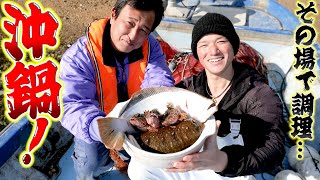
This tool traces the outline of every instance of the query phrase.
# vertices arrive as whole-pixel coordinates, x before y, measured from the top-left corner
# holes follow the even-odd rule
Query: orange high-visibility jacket
[[[106,25],[108,21],[107,17],[106,19],[95,21],[91,23],[87,30],[87,35],[88,39],[87,44],[87,48],[90,54],[96,75],[96,84],[99,103],[101,108],[106,114],[109,113],[118,102],[117,87],[116,68],[104,65],[103,60],[102,51],[102,47],[103,33]],[[142,47],[143,51],[143,56],[144,58],[134,62],[129,65],[129,72],[127,84],[129,98],[133,93],[139,90],[141,85],[144,78],[145,70],[148,62],[149,56],[149,43],[148,38],[144,43]]]

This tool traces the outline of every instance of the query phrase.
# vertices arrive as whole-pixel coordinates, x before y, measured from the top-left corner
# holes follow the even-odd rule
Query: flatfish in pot
[[[170,126],[164,127],[156,131],[147,131],[138,136],[137,141],[142,148],[146,150],[151,152],[162,153],[173,153],[178,152],[188,147],[197,141],[204,127],[204,124],[192,119],[188,119],[181,122],[174,126]]]

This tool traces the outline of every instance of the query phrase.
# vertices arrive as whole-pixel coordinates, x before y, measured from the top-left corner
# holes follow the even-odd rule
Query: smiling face
[[[200,39],[197,44],[197,52],[200,63],[203,65],[206,70],[206,72],[211,74],[214,75],[221,76],[229,74],[233,71],[232,62],[234,57],[234,53],[233,48],[231,44],[226,37],[223,36],[218,34],[207,34]]]
[[[121,11],[118,17],[116,17],[115,9],[112,10],[111,19],[110,18],[111,28],[110,33],[112,44],[115,49],[120,52],[128,53],[142,46],[142,45],[148,36],[150,32],[155,19],[155,15],[154,11],[140,11],[135,9],[128,5],[126,5]]]

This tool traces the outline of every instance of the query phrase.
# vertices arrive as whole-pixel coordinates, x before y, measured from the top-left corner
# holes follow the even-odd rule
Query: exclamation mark
[[[33,129],[30,136],[28,141],[26,145],[26,150],[21,153],[19,158],[20,160],[20,164],[25,168],[27,168],[31,167],[34,163],[34,152],[38,149],[40,148],[46,137],[49,129],[50,128],[49,123],[51,122],[45,118],[38,118],[33,125]]]

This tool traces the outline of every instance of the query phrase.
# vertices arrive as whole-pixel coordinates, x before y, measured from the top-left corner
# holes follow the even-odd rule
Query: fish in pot
[[[98,124],[102,141],[108,148],[119,150],[123,147],[131,157],[138,158],[142,156],[146,153],[150,155],[158,154],[163,156],[168,155],[174,157],[176,152],[179,155],[174,158],[166,158],[169,160],[179,159],[183,155],[197,151],[199,151],[206,137],[215,133],[215,120],[213,114],[217,111],[217,107],[212,105],[212,101],[211,100],[196,93],[184,89],[173,87],[155,87],[153,88],[145,88],[134,94],[128,102],[122,108],[117,117],[108,117],[98,120]],[[142,136],[145,142],[149,141],[151,146],[156,142],[161,143],[161,148],[164,154],[149,152],[142,149],[136,139],[131,135],[137,133],[137,131],[130,122],[130,119],[137,114],[143,114],[147,111],[150,111],[155,109],[161,114],[165,114],[169,108],[168,103],[173,107],[185,112],[189,118],[194,120],[187,120],[180,123],[174,128],[170,127],[170,123],[163,123],[166,121],[162,121],[161,124],[166,127],[157,131],[151,131],[147,130],[145,135]],[[169,167],[167,162],[162,165],[160,162],[160,167]],[[196,132],[193,136],[191,132]],[[168,141],[163,141],[160,139],[165,139]],[[165,158],[160,158],[160,160],[167,159]],[[181,140],[177,141],[178,137]],[[152,137],[157,137],[153,139]]]

